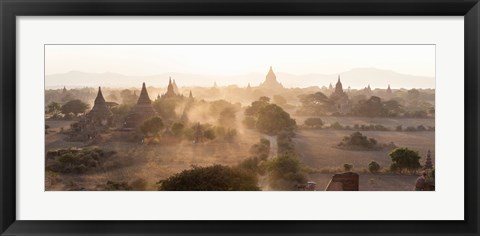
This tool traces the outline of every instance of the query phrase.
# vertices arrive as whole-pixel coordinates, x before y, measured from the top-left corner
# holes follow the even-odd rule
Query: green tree
[[[398,101],[394,100],[390,100],[382,103],[385,109],[386,115],[390,117],[394,117],[399,115],[399,114],[404,112],[404,109],[403,111],[402,107]]]
[[[64,104],[61,108],[61,112],[66,115],[72,113],[76,116],[79,114],[84,113],[85,113],[88,108],[89,110],[89,105],[85,103],[80,100],[76,99],[77,100],[72,100]]]
[[[380,165],[376,162],[375,161],[371,161],[368,166],[369,171],[372,173],[378,173],[380,169]]]
[[[353,169],[353,165],[351,164],[346,163],[343,165],[344,169],[345,172],[349,172]]]
[[[140,126],[140,130],[146,135],[150,135],[148,134],[155,135],[157,134],[163,129],[164,125],[162,119],[159,117],[153,117],[152,118],[145,120]]]
[[[300,101],[302,105],[300,109],[299,108],[299,113],[306,115],[310,115],[314,116],[319,115],[325,115],[326,113],[334,110],[334,103],[324,94],[320,92],[317,92],[317,93],[299,96]]]
[[[267,97],[262,97],[257,101],[252,102],[252,104],[246,108],[244,113],[246,117],[247,116],[251,116],[256,117],[260,111],[262,109],[269,104],[269,98]]]
[[[295,190],[297,184],[305,184],[307,178],[303,167],[299,159],[294,155],[281,155],[276,158],[271,160],[268,165],[269,177],[269,181],[270,185],[273,189],[280,190]]]
[[[166,98],[162,98],[158,100],[154,101],[152,105],[159,115],[167,121],[170,120],[176,120],[178,119],[177,114],[175,110],[177,106],[181,101],[181,98],[177,97],[170,97]]]
[[[381,98],[374,96],[373,95],[370,99],[366,100],[362,100],[357,103],[353,108],[353,114],[360,116],[375,117],[382,117],[387,115],[387,112],[385,107],[381,100]]]
[[[258,119],[256,123],[256,127],[260,132],[271,135],[276,135],[281,131],[285,129],[289,129],[294,128],[296,124],[295,120],[291,118],[289,114],[280,107],[274,104],[269,104],[260,110],[258,115]]]
[[[340,146],[344,146],[359,147],[369,149],[374,148],[377,143],[378,143],[377,140],[373,139],[374,138],[369,138],[358,131],[353,133],[349,136],[345,136],[340,144]]]
[[[322,119],[320,118],[309,118],[305,120],[304,123],[306,126],[314,128],[321,128],[323,125],[324,124]]]
[[[258,191],[259,189],[257,185],[258,180],[256,174],[241,168],[235,168],[219,165],[212,165],[214,166],[200,167],[195,166],[191,169],[185,170],[159,182],[160,184],[159,190],[170,191]]]
[[[125,104],[120,104],[120,105],[112,107],[111,110],[111,111],[114,115],[121,116],[123,116],[121,117],[128,115],[131,111],[133,106]]]
[[[52,102],[47,105],[47,114],[50,114],[54,116],[58,115],[61,111],[61,106],[60,104],[55,102]]]
[[[175,136],[180,137],[182,134],[185,127],[183,123],[177,122],[173,123],[173,124],[171,128],[171,130]]]
[[[421,166],[419,161],[420,157],[417,151],[414,151],[407,148],[395,148],[389,155],[391,158],[392,162],[390,168],[392,171],[397,172],[401,172],[405,170],[412,172],[416,172]]]

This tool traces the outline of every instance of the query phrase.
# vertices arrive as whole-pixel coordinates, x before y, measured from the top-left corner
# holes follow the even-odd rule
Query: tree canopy
[[[405,170],[414,172],[420,168],[421,166],[419,161],[420,157],[417,151],[414,151],[407,148],[398,148],[394,150],[388,155],[391,157],[392,163],[390,167],[391,170],[397,172],[401,172]]]
[[[298,112],[301,114],[306,115],[324,115],[331,111],[334,107],[334,103],[324,94],[322,92],[318,92],[311,94],[298,96],[302,105]]]
[[[191,169],[185,170],[172,176],[159,182],[161,183],[159,190],[170,191],[256,191],[260,190],[257,185],[257,178],[256,174],[240,168],[236,168],[220,165],[212,165],[214,166],[200,167],[195,166]]]
[[[372,173],[378,173],[380,169],[380,165],[376,162],[375,161],[371,161],[368,166],[369,171]]]
[[[296,190],[296,185],[303,184],[307,181],[307,178],[302,167],[300,160],[294,155],[289,155],[281,155],[274,159],[270,162],[268,167],[269,173],[269,179],[270,185],[273,189],[280,190]]]
[[[84,113],[85,113],[88,108],[89,110],[89,105],[85,103],[78,99],[74,100],[72,100],[64,104],[61,108],[62,113],[66,115],[72,113],[76,116],[79,114]]]
[[[321,128],[324,124],[323,120],[320,118],[308,118],[304,121],[304,125],[309,127],[316,128]]]
[[[282,130],[294,128],[296,125],[296,121],[290,117],[291,116],[280,107],[274,104],[269,104],[260,110],[258,114],[258,118],[256,123],[256,127],[260,132],[271,135],[275,135],[282,131]]]
[[[162,119],[159,117],[152,117],[152,118],[145,120],[140,126],[141,131],[145,134],[147,135],[150,134],[155,135],[163,129],[164,125]]]

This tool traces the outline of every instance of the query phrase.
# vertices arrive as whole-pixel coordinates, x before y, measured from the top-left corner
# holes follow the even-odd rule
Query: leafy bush
[[[61,150],[54,151],[47,153],[47,159],[54,159],[46,166],[46,170],[61,173],[77,173],[79,174],[84,173],[91,169],[98,167],[104,159],[116,153],[112,151],[106,152],[100,149],[59,149]]]
[[[343,166],[345,172],[349,172],[353,169],[353,165],[351,164],[345,163]]]
[[[313,128],[320,128],[322,127],[324,123],[322,119],[320,118],[309,118],[305,120],[304,123],[305,126]]]
[[[162,119],[159,117],[152,117],[152,118],[145,120],[140,126],[141,131],[145,134],[150,134],[155,135],[163,129],[164,125]]]
[[[342,141],[338,146],[349,147],[357,148],[370,149],[374,148],[377,145],[378,141],[372,138],[368,138],[367,136],[362,135],[362,133],[358,132],[354,132],[349,136],[345,136]]]
[[[330,128],[338,130],[341,130],[345,128],[338,122],[336,122],[332,124],[331,123]]]
[[[258,114],[258,118],[255,126],[256,126],[257,130],[263,133],[271,135],[275,135],[283,130],[288,129],[293,129],[296,125],[296,121],[290,117],[291,116],[280,107],[274,104],[268,104],[260,110]]]
[[[421,167],[419,160],[420,160],[420,157],[417,151],[414,151],[407,148],[396,148],[396,149],[392,151],[389,155],[391,157],[392,163],[390,167],[390,170],[394,172],[400,172],[400,173],[404,171],[415,172]]]
[[[268,165],[269,177],[269,181],[270,185],[273,189],[280,190],[296,190],[296,186],[299,184],[303,184],[307,181],[307,177],[304,169],[299,159],[294,155],[281,155],[276,158],[270,161]]]
[[[380,169],[380,165],[376,162],[375,161],[371,161],[368,166],[368,170],[372,173],[378,173]]]
[[[259,143],[252,145],[250,149],[250,153],[253,157],[257,157],[260,160],[265,160],[268,158],[270,151],[270,144],[269,140],[262,138],[261,138]]]
[[[204,167],[199,167],[195,166],[191,169],[185,170],[172,176],[160,181],[159,190],[168,191],[255,191],[259,190],[257,183],[257,175],[240,168],[232,168],[227,166],[217,165],[212,166]]]
[[[132,190],[132,188],[129,184],[125,182],[121,182],[107,181],[107,182],[103,188],[102,190],[107,191],[123,191]]]

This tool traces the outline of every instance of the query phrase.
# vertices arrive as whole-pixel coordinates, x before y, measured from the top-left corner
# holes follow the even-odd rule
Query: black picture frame
[[[0,104],[1,155],[0,160],[0,235],[112,235],[116,234],[129,235],[189,235],[194,234],[269,235],[273,234],[292,235],[306,234],[315,235],[443,235],[479,235],[479,160],[479,134],[478,130],[479,112],[479,95],[480,19],[480,7],[479,0],[305,0],[298,1],[288,0],[232,0],[227,2],[220,0],[106,0],[102,1],[80,0],[61,1],[57,0],[0,0],[1,19]],[[427,16],[451,15],[464,16],[465,58],[465,138],[465,220],[461,221],[26,221],[16,220],[16,73],[16,16],[97,16],[99,15],[111,16],[184,15],[207,16],[231,15],[242,16],[270,16],[345,15],[364,16],[368,15]]]

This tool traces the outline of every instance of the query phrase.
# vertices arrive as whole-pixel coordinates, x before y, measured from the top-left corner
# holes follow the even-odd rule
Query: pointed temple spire
[[[151,104],[151,100],[150,99],[147,91],[146,88],[145,82],[143,82],[141,92],[139,98],[137,102],[137,104]]]
[[[176,94],[174,90],[174,85],[173,85],[171,77],[169,79],[169,83],[167,87],[167,92],[163,95],[166,97],[172,97],[176,95]]]
[[[180,93],[177,85],[175,81],[175,80],[174,78],[172,85],[173,85],[173,89],[175,93],[175,94],[179,94]]]
[[[189,98],[192,99],[193,99],[192,91],[190,90],[189,94]]]
[[[101,87],[99,87],[98,91],[97,96],[95,99],[93,108],[91,110],[87,115],[91,121],[95,122],[99,122],[106,119],[113,114],[111,112],[110,110],[106,104],[106,102],[103,96],[101,89]]]
[[[99,86],[97,96],[95,99],[94,104],[103,103],[105,103],[105,99],[104,98],[101,90],[101,86],[100,88]]]
[[[134,107],[132,113],[129,114],[125,119],[124,127],[127,128],[132,128],[137,127],[140,123],[149,118],[157,115],[156,111],[153,108],[152,103],[149,97],[146,87],[145,83],[143,83],[142,86],[141,92],[137,103]]]
[[[343,88],[342,84],[340,80],[340,76],[338,74],[338,80],[335,87],[335,93],[340,94],[344,93],[343,92]]]

